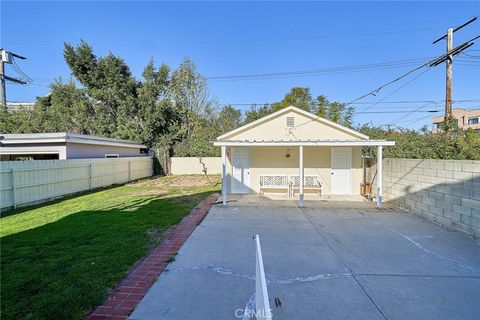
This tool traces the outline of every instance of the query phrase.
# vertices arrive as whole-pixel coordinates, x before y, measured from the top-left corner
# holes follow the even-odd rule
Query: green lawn
[[[198,203],[220,187],[218,176],[210,177],[211,185],[205,177],[186,176],[158,178],[86,194],[44,205],[7,212],[1,219],[0,235],[1,247],[1,318],[6,319],[81,319],[95,306],[103,302],[110,288],[123,278],[134,263],[148,252],[150,248],[159,242],[166,230],[180,221]]]

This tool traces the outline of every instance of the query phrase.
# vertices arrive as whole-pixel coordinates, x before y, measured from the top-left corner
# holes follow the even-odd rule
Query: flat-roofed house
[[[146,146],[134,141],[93,136],[80,134],[68,133],[47,133],[25,134],[0,134],[0,161],[27,160],[73,159],[92,158],[106,158],[129,157],[148,156],[148,150]]]

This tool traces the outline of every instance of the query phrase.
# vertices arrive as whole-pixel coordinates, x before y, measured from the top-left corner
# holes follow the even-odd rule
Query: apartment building
[[[452,110],[452,114],[455,119],[455,122],[458,127],[463,130],[468,130],[466,129],[471,128],[477,131],[480,131],[480,109],[466,109],[456,108]],[[437,116],[432,119],[433,131],[439,130],[444,119],[444,116]]]

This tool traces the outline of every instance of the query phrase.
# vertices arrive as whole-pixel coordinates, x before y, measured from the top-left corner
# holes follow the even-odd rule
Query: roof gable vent
[[[294,117],[286,117],[286,127],[291,128],[293,128],[295,125],[294,121]]]

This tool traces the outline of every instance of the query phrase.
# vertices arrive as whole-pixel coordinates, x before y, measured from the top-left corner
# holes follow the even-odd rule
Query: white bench
[[[304,189],[313,190],[318,190],[319,195],[322,196],[322,189],[323,185],[318,176],[316,175],[305,175],[304,178]],[[299,189],[300,185],[299,183],[300,181],[300,176],[298,175],[293,175],[289,176],[289,183],[291,187],[291,192],[293,197],[295,193],[294,191],[295,189]]]
[[[260,180],[260,194],[264,193],[264,189],[278,189],[285,190],[285,191],[288,196],[289,192],[289,186],[288,179],[287,175],[261,175],[259,176]]]

